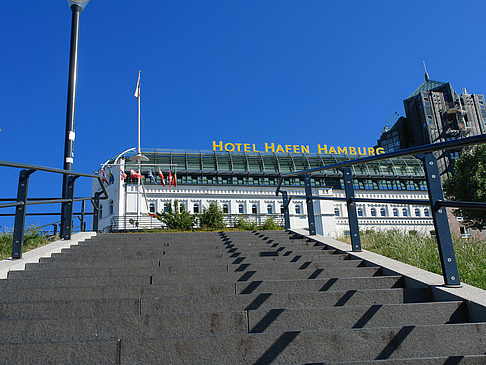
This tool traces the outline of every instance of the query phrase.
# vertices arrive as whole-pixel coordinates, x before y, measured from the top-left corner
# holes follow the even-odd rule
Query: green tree
[[[447,198],[451,200],[478,202],[486,202],[486,145],[481,145],[463,151],[459,159],[456,160],[454,167],[454,175],[446,180],[444,184],[444,190]],[[483,230],[486,226],[486,211],[480,210],[459,209],[452,212],[456,215],[461,214],[463,217],[463,224],[467,227]]]
[[[225,227],[225,225],[223,217],[223,213],[216,203],[211,203],[208,208],[204,207],[203,211],[200,215],[200,224],[201,228],[212,229],[221,229]]]
[[[184,205],[183,203],[179,209],[179,203],[175,199],[173,208],[171,203],[166,203],[167,211],[157,214],[157,218],[161,221],[170,229],[188,230],[192,230],[196,222],[196,216],[192,215],[184,209]]]

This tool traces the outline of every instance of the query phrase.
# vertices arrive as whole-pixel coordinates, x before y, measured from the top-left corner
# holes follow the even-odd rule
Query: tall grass
[[[424,235],[414,234],[407,234],[394,230],[378,232],[374,231],[366,231],[361,233],[362,248],[396,260],[436,273],[442,274],[437,244],[436,239]],[[477,239],[463,239],[459,237],[453,237],[453,242],[455,250],[459,273],[462,282],[484,289],[486,289],[486,241]],[[350,239],[342,239],[349,243]]]
[[[42,233],[37,227],[31,226],[25,230],[24,237],[23,253],[28,251],[44,245],[50,242],[49,238]],[[11,257],[13,237],[13,232],[4,232],[0,234],[0,259]]]

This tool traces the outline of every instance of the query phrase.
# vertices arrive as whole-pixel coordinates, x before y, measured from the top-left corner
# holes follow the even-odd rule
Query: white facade
[[[129,177],[123,181],[120,171],[124,169],[124,160],[120,159],[116,165],[107,165],[105,169],[107,177],[113,175],[114,182],[106,186],[110,199],[101,201],[101,209],[99,223],[99,229],[103,231],[116,230],[132,230],[142,228],[154,228],[163,226],[158,219],[150,217],[147,213],[154,213],[163,211],[166,203],[173,203],[176,199],[189,213],[197,213],[214,201],[224,211],[228,226],[238,217],[246,217],[262,225],[269,216],[275,217],[277,221],[283,222],[283,216],[280,212],[283,197],[275,195],[276,186],[201,185],[181,184],[170,189],[159,184],[146,185],[138,193],[136,179],[131,182]],[[360,203],[357,206],[360,229],[388,230],[395,229],[405,232],[413,231],[427,233],[434,230],[430,207],[396,204]],[[346,236],[349,231],[346,205],[344,201],[316,200],[314,206],[317,233],[336,238]],[[289,205],[291,221],[291,228],[308,228],[306,200],[303,187],[285,187],[286,192],[293,197]],[[417,190],[356,190],[355,195],[359,198],[408,199],[421,200],[428,199],[427,191]],[[345,198],[344,190],[329,188],[315,188],[312,195]],[[137,195],[138,197],[138,219],[137,216]],[[93,192],[98,189],[93,185]]]

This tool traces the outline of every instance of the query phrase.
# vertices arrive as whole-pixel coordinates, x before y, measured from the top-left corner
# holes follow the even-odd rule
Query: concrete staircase
[[[0,363],[21,364],[295,364],[486,364],[486,323],[471,323],[467,304],[463,301],[434,301],[429,287],[407,288],[402,276],[384,276],[381,268],[290,233],[272,232],[171,233],[153,234],[111,234],[101,235],[27,266],[25,271],[11,271],[7,280],[0,280]]]

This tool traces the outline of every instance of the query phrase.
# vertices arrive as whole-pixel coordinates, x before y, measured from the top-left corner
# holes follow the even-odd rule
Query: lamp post
[[[77,79],[78,42],[79,40],[79,24],[80,14],[90,0],[67,0],[72,12],[71,41],[70,46],[69,76],[68,83],[67,113],[66,118],[66,123],[65,142],[63,168],[66,170],[73,170],[73,156],[75,134],[74,129],[75,106]],[[61,237],[65,239],[70,239],[70,232],[66,237],[64,226],[65,228],[66,212],[67,203],[62,203],[61,212]],[[68,183],[69,175],[63,175],[62,194],[63,199],[67,199]]]

